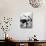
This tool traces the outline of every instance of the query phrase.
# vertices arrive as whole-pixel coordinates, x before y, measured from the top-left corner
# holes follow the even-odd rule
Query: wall
[[[46,12],[46,8],[43,7],[40,7],[40,8],[33,8],[30,5],[28,0],[0,0],[0,15],[1,17],[6,16],[7,17],[8,16],[8,17],[13,17],[13,22],[12,22],[12,25],[10,31],[7,31],[15,37],[16,37],[17,40],[26,40],[29,39],[29,37],[31,37],[35,34],[37,35],[37,37],[39,40],[44,40],[45,39],[45,35],[46,33],[45,33],[45,15],[46,15],[45,11]],[[32,29],[22,29],[20,28],[20,22],[19,22],[20,20],[19,19],[20,19],[20,15],[21,15],[21,13],[23,13],[23,12],[28,12],[29,11],[29,12],[33,12],[33,28]],[[2,36],[0,37],[0,39],[2,39]],[[2,31],[1,31],[2,32]],[[1,34],[1,33],[0,33]],[[45,33],[45,34],[44,33]]]

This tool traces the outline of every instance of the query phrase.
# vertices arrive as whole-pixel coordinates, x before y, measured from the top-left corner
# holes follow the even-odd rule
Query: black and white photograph
[[[33,14],[29,12],[25,13],[23,13],[21,17],[20,15],[20,27],[23,28],[32,28],[32,26]]]

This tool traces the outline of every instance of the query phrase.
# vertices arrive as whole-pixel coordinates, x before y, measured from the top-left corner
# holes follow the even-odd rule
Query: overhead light
[[[29,0],[29,3],[32,7],[37,8],[41,6],[43,2],[43,0]]]

